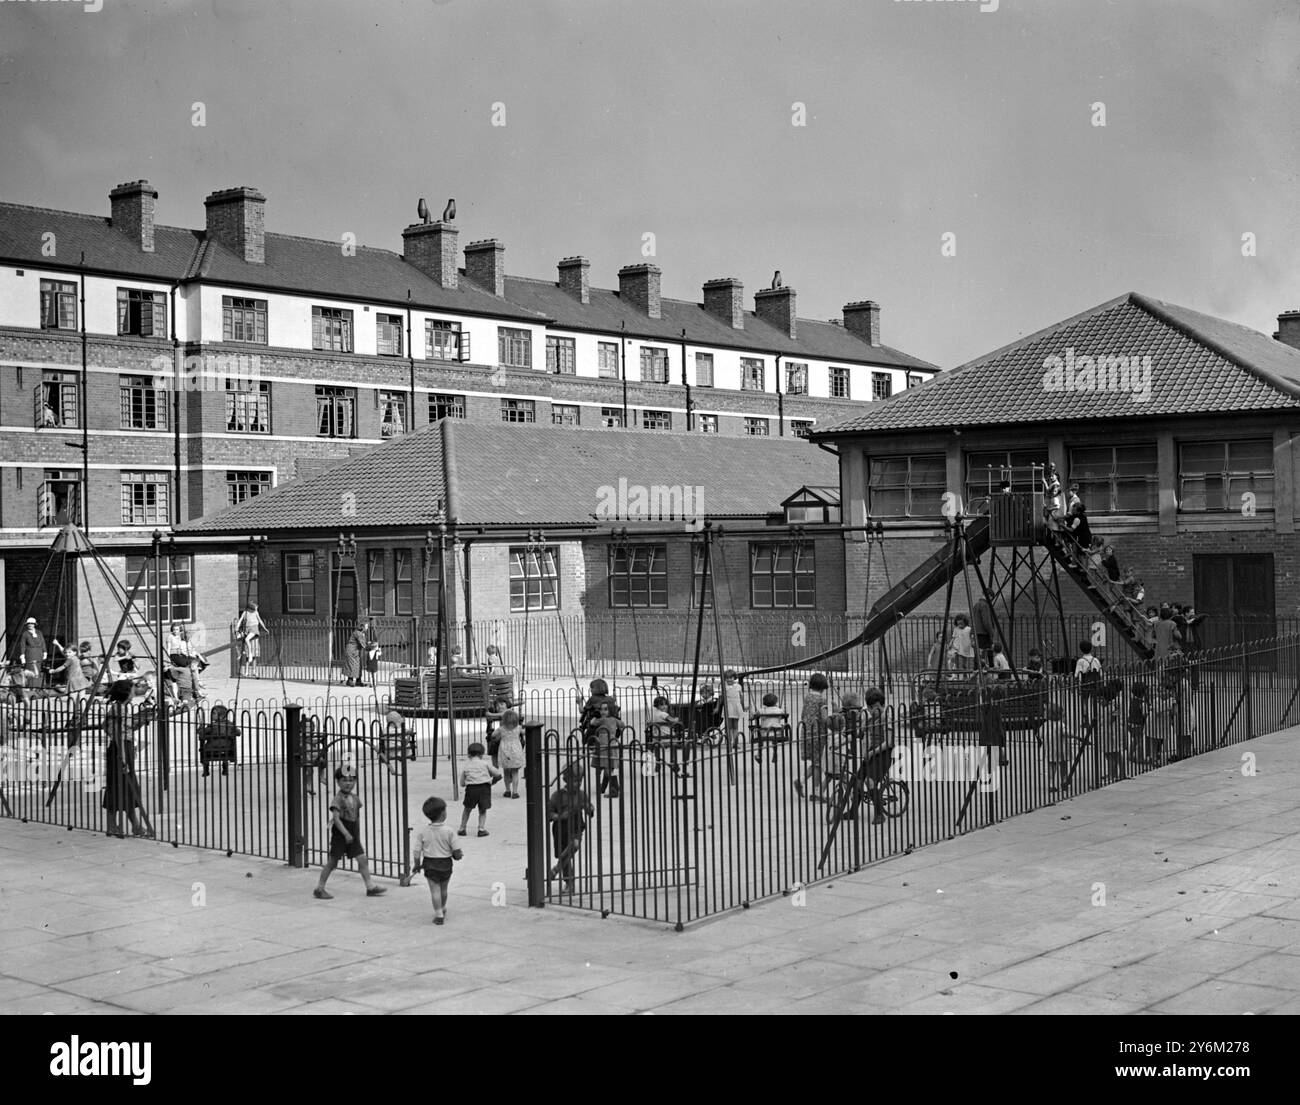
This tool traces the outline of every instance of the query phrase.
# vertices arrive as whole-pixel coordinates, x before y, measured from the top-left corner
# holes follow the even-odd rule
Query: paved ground
[[[448,924],[434,928],[424,888],[392,888],[383,899],[365,899],[356,875],[335,875],[331,903],[311,898],[316,871],[295,871],[273,863],[0,820],[0,1008],[13,1013],[238,1012],[244,1013],[513,1012],[1300,1013],[1300,728],[1203,756],[808,890],[805,899],[776,900],[675,933],[661,926],[525,906],[521,876],[523,803],[497,803],[490,838],[471,845],[453,880]],[[504,905],[494,907],[492,882],[505,881]],[[1242,756],[1254,754],[1257,775],[1242,776]]]

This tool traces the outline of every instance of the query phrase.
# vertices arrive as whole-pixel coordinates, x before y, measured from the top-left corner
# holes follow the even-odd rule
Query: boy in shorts
[[[334,897],[325,888],[328,879],[341,859],[345,857],[355,859],[366,888],[366,895],[372,897],[384,894],[385,888],[376,885],[373,881],[360,835],[359,812],[362,804],[356,793],[357,780],[354,766],[344,765],[336,769],[335,775],[338,791],[330,803],[331,817],[330,851],[328,861],[322,869],[318,885],[313,892],[315,898],[328,900]]]
[[[487,837],[486,817],[492,803],[491,789],[493,784],[503,778],[502,772],[485,760],[485,746],[479,742],[472,742],[467,749],[469,759],[461,774],[460,782],[464,789],[464,804],[458,836],[466,836],[469,817],[473,810],[478,809],[478,837]]]
[[[449,884],[454,861],[462,859],[464,854],[456,844],[455,837],[446,822],[446,801],[437,797],[430,797],[423,803],[422,810],[429,823],[417,833],[411,878],[422,870],[429,886],[434,914],[433,925],[444,925]]]

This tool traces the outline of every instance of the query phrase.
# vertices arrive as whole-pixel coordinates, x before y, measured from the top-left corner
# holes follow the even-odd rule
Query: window
[[[599,378],[618,379],[620,375],[619,368],[619,348],[618,343],[598,342],[598,374]]]
[[[167,472],[121,472],[122,516],[122,525],[166,525],[169,521],[169,485]]]
[[[526,610],[554,610],[559,608],[558,548],[553,545],[531,550],[523,547],[510,547],[510,608],[512,612],[522,612]]]
[[[556,374],[567,374],[571,375],[576,373],[576,364],[575,341],[571,338],[554,337],[548,336],[546,342],[547,371]]]
[[[804,494],[787,502],[784,509],[786,523],[791,525],[804,524],[838,524],[841,520],[841,510],[838,500],[838,493],[831,495],[829,491],[821,495],[806,489]]]
[[[151,626],[161,621],[165,624],[172,622],[188,623],[194,621],[193,558],[189,554],[155,559],[148,556],[127,556],[126,561],[126,584],[128,593],[143,570],[144,578],[137,597],[143,599],[147,617]]]
[[[531,336],[529,330],[498,327],[498,364],[505,366],[531,368]]]
[[[649,383],[668,384],[668,352],[666,348],[658,347],[643,347],[640,352],[641,372],[641,381]]]
[[[906,384],[907,389],[918,387],[926,381],[924,375],[913,373],[907,373]]]
[[[796,438],[806,439],[812,430],[814,423],[809,420],[791,420],[790,426],[792,436]]]
[[[223,340],[230,342],[248,342],[267,345],[267,300],[223,296]]]
[[[869,460],[869,514],[873,517],[937,517],[941,512],[942,500],[946,490],[946,457],[942,454],[912,456],[874,457]]]
[[[552,404],[552,424],[576,426],[581,423],[578,405]]]
[[[272,489],[272,473],[268,471],[240,471],[230,470],[226,472],[227,505],[236,505]]]
[[[312,306],[313,349],[317,350],[349,353],[353,351],[352,326],[353,312],[349,309]]]
[[[153,378],[146,376],[121,376],[120,381],[120,421],[122,429],[151,430],[166,430],[168,426],[168,394],[165,390],[153,387]]]
[[[398,615],[411,616],[413,612],[412,552],[408,549],[395,549],[393,553],[394,559],[394,613]]]
[[[830,367],[829,372],[829,391],[832,398],[846,399],[850,398],[850,390],[849,369],[842,367]],[[879,374],[873,374],[873,387],[879,387]],[[886,383],[889,377],[885,376]]]
[[[259,570],[259,562],[257,554],[239,553],[237,557],[238,591],[237,599],[241,612],[251,603],[260,605]]]
[[[469,361],[469,335],[462,332],[460,323],[440,320],[427,320],[425,325],[426,345],[426,358],[431,359],[449,361]]]
[[[642,607],[668,607],[667,574],[666,570],[667,546],[663,544],[638,544],[610,548],[608,562],[609,607],[614,608]]]
[[[815,568],[814,546],[810,543],[755,543],[750,545],[751,577],[751,606],[758,609],[812,608],[816,603]]]
[[[769,420],[765,418],[745,417],[745,428],[747,436],[769,436]]]
[[[438,606],[440,583],[440,552],[435,548],[431,550],[426,548],[423,555],[424,609],[425,614],[437,614]]]
[[[72,524],[81,524],[81,512],[80,508],[81,492],[80,474],[73,470],[45,469],[43,481],[37,491],[37,529]]]
[[[1012,490],[1016,492],[1030,492],[1039,489],[1039,485],[1035,483],[1033,465],[1043,465],[1046,455],[1046,448],[1032,450],[983,452],[966,454],[966,502],[984,498],[998,492],[1001,480],[1009,473]]]
[[[400,315],[376,314],[377,353],[382,356],[401,356],[403,351],[403,320]]]
[[[872,380],[873,400],[880,400],[889,398],[892,393],[892,374],[882,372],[872,372]],[[845,393],[842,397],[847,398],[847,370],[842,370],[845,374]],[[832,394],[834,394],[834,381],[832,381]]]
[[[501,417],[503,422],[518,423],[535,423],[535,400],[503,399],[501,403]]]
[[[76,283],[51,280],[41,280],[40,285],[41,311],[41,328],[46,329],[57,329],[76,330],[78,326],[77,297],[77,287]]]
[[[117,334],[151,337],[167,337],[166,306],[165,293],[118,287],[117,292]]]
[[[601,423],[603,428],[624,428],[623,412],[620,408],[606,407],[601,407]]]
[[[429,422],[434,422],[447,418],[466,419],[466,401],[465,396],[434,393],[429,396]]]
[[[696,380],[696,386],[703,387],[714,387],[714,358],[712,354],[697,352],[695,356]]]
[[[366,554],[367,568],[367,609],[370,614],[382,616],[386,613],[386,552],[382,550],[368,550]]]
[[[79,389],[76,374],[69,372],[50,370],[43,370],[41,376],[41,382],[37,387],[34,399],[34,424],[36,428],[79,428]]]
[[[318,424],[318,435],[331,438],[355,438],[355,389],[325,386],[317,386],[315,390]]]
[[[691,599],[692,608],[701,601],[706,609],[712,607],[712,591],[716,588],[717,557],[711,557],[710,570],[710,580],[708,586],[705,585],[704,572],[704,546],[699,541],[692,540],[693,588]]]
[[[389,438],[399,436],[405,432],[407,419],[407,393],[400,391],[386,391],[382,390],[377,392],[377,402],[381,415],[381,438]]]
[[[703,433],[708,433],[717,434],[719,430],[718,414],[697,414],[696,417],[698,430]]]
[[[1144,445],[1105,447],[1071,448],[1069,455],[1069,482],[1079,482],[1080,495],[1089,513],[1139,512],[1152,514],[1158,510],[1158,469],[1157,446],[1153,443]]]
[[[1272,442],[1266,439],[1218,442],[1184,442],[1179,445],[1179,510],[1183,512],[1240,512],[1248,502],[1257,510],[1273,510],[1274,475]]]
[[[284,609],[287,614],[314,614],[316,603],[315,597],[314,560],[312,552],[285,552],[283,556]]]
[[[672,426],[671,413],[666,411],[643,410],[642,415],[642,428],[648,430],[671,430]]]
[[[756,390],[761,391],[765,390],[764,362],[760,359],[741,358],[740,362],[741,368],[741,385],[743,390]]]
[[[786,367],[786,395],[806,395],[808,391],[808,367],[806,363],[789,363]]]
[[[225,404],[227,432],[270,434],[270,381],[239,380],[227,377],[225,381]]]

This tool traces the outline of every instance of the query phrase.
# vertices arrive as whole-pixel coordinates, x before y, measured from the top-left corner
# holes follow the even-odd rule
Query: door
[[[1276,634],[1273,554],[1248,555],[1195,555],[1193,559],[1196,610],[1207,617],[1200,627],[1202,648],[1214,648]]]

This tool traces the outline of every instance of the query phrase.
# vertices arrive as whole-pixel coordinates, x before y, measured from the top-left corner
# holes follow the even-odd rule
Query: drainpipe
[[[693,410],[691,386],[689,382],[687,370],[686,331],[683,327],[681,334],[681,359],[682,381],[685,389],[687,428],[688,433],[693,429]]]
[[[626,358],[626,324],[624,320],[621,324],[621,365],[622,391],[623,429],[630,428],[627,391]]]
[[[181,521],[181,447],[180,424],[180,402],[182,370],[176,321],[176,292],[179,282],[174,281],[169,293],[170,305],[170,325],[173,350],[173,385],[174,395],[172,404],[174,429],[174,470],[175,488],[174,505],[171,511],[173,525]],[[200,368],[200,388],[205,384],[203,366]]]
[[[89,483],[89,443],[88,424],[89,420],[88,351],[88,340],[86,326],[84,251],[80,255],[80,270],[79,274],[80,290],[81,356],[81,401],[82,439],[81,450],[83,454],[81,500],[79,505],[83,530],[88,537],[90,532],[89,509],[90,488]]]
[[[778,352],[775,357],[775,382],[778,401],[778,436],[784,437],[784,395],[781,384],[780,371],[780,364],[781,356]]]
[[[409,288],[407,294],[406,319],[406,343],[408,351],[410,403],[407,422],[406,432],[413,432],[415,420],[416,402],[416,376],[415,361],[413,353],[412,337],[411,306],[412,294]]]

